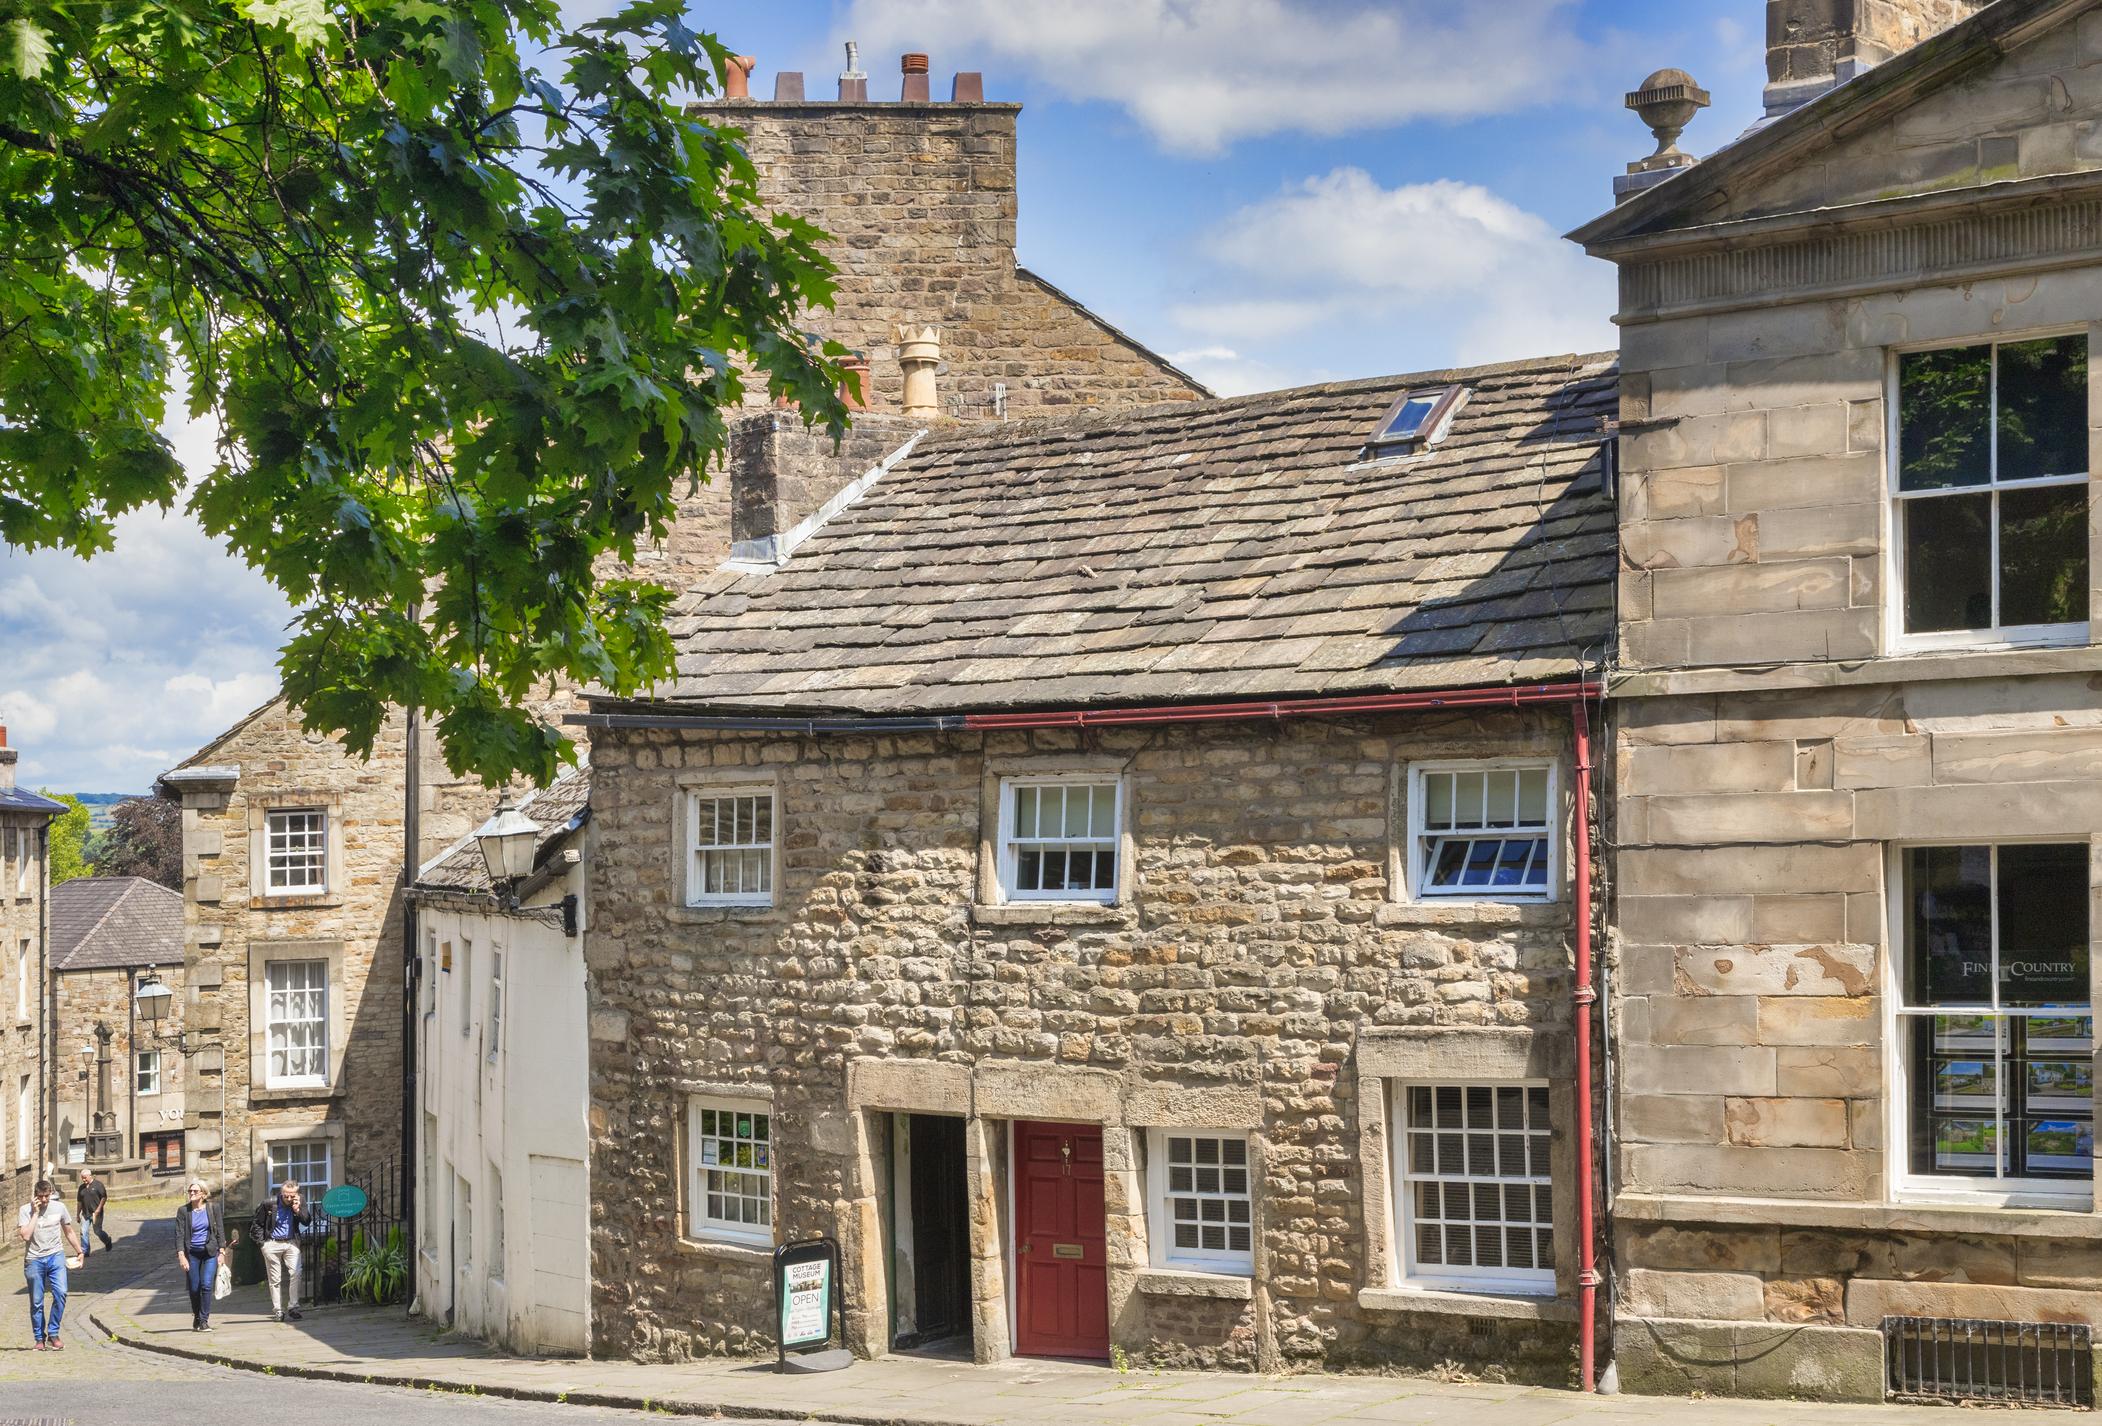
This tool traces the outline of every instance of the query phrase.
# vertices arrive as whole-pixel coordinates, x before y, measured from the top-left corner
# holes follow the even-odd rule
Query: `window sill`
[[[1376,908],[1373,919],[1376,927],[1418,926],[1488,926],[1557,927],[1570,923],[1570,911],[1565,902],[1472,901],[1457,898],[1450,900],[1408,900],[1383,903]]]
[[[341,1097],[341,1085],[320,1084],[311,1086],[285,1087],[251,1087],[248,1098],[250,1105],[269,1104],[284,1104],[325,1101]]]
[[[341,907],[344,903],[340,896],[327,893],[258,897],[249,897],[248,906],[250,910],[267,910],[329,909]]]
[[[1792,1228],[1832,1228],[1892,1232],[1932,1232],[2089,1240],[2102,1239],[2102,1214],[2080,1209],[1990,1208],[1914,1202],[1899,1203],[1632,1193],[1622,1193],[1615,1206],[1616,1216],[1627,1221],[1726,1226],[1769,1226],[1780,1222]]]
[[[1137,1292],[1150,1296],[1195,1297],[1242,1301],[1252,1300],[1252,1278],[1246,1276],[1176,1267],[1149,1267],[1139,1271],[1134,1285]]]
[[[680,904],[670,908],[669,919],[679,924],[719,924],[739,922],[768,922],[780,919],[783,913],[777,904],[720,904],[688,905]]]
[[[1968,648],[1925,651],[1890,651],[1881,656],[1841,662],[1786,662],[1751,669],[1715,667],[1636,669],[1620,675],[1609,682],[1610,697],[1645,697],[1728,692],[1878,685],[1923,681],[2001,678],[2045,674],[2093,673],[2102,669],[2102,647],[2083,643],[2071,646]]]
[[[1119,903],[1048,901],[1028,901],[997,904],[975,903],[970,910],[973,924],[988,926],[1086,926],[1129,927],[1136,924],[1136,912],[1128,905]]]
[[[753,1243],[736,1242],[720,1239],[700,1239],[681,1237],[678,1241],[678,1248],[682,1254],[704,1260],[745,1266],[771,1268],[774,1252],[772,1248]]]
[[[1538,1296],[1405,1287],[1399,1288],[1364,1288],[1358,1294],[1358,1305],[1366,1310],[1539,1321],[1566,1322],[1577,1320],[1576,1304],[1553,1296]]]

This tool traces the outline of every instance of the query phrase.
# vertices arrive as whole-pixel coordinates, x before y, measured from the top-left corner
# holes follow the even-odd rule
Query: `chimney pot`
[[[805,101],[805,87],[803,74],[798,71],[784,71],[777,74],[774,97],[775,102],[790,102],[799,103]]]
[[[900,102],[910,104],[926,104],[931,102],[928,72],[929,57],[925,54],[913,53],[901,56],[902,83]]]
[[[839,392],[843,404],[851,411],[867,411],[872,393],[870,365],[865,356],[857,353],[844,358],[840,363],[844,377]]]
[[[750,98],[749,80],[757,62],[755,57],[739,55],[730,57],[725,68],[725,81],[723,97],[729,100],[742,100]]]
[[[850,40],[845,43],[846,59],[846,69],[838,76],[839,90],[839,100],[843,102],[864,103],[868,101],[867,75],[860,67],[858,43]]]
[[[7,747],[7,734],[5,724],[0,724],[0,748]]]
[[[958,72],[954,77],[952,88],[952,103],[984,103],[983,77],[981,72]]]
[[[903,374],[903,415],[924,420],[938,415],[937,370],[940,364],[940,326],[931,324],[923,326],[904,326],[898,330],[898,355]]]

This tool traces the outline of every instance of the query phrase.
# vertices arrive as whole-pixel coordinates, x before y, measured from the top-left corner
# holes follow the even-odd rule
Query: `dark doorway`
[[[893,1346],[906,1350],[938,1343],[968,1348],[971,1330],[969,1286],[969,1213],[964,1120],[958,1116],[897,1115],[895,1142],[902,1170],[897,1177],[904,1197],[894,1258],[900,1299]]]

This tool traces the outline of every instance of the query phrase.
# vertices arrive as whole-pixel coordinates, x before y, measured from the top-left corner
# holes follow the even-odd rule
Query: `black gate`
[[[345,1177],[345,1182],[364,1191],[368,1199],[364,1210],[354,1218],[334,1219],[316,1206],[315,1221],[304,1235],[301,1269],[301,1299],[309,1303],[331,1303],[345,1301],[392,1303],[402,1301],[409,1283],[409,1230],[402,1216],[400,1176],[395,1159],[389,1158]],[[391,1257],[394,1270],[388,1273],[373,1257]],[[365,1281],[359,1282],[361,1265]]]

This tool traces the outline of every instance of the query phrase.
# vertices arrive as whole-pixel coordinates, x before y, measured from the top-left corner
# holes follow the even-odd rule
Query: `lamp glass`
[[[157,979],[147,979],[140,983],[134,995],[134,1005],[140,1017],[150,1025],[157,1024],[166,1014],[172,995],[168,987]]]
[[[475,836],[491,879],[499,883],[515,881],[531,873],[539,827],[506,800],[491,818],[475,831]]]

